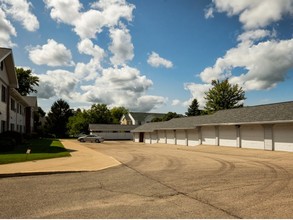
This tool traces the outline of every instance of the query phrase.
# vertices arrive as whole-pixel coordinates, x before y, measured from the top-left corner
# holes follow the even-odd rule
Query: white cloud
[[[237,39],[238,41],[251,44],[256,41],[264,38],[270,36],[274,37],[274,33],[271,33],[270,31],[262,29],[259,29],[255,30],[247,31],[238,36]]]
[[[219,12],[227,12],[228,16],[239,15],[239,20],[243,25],[245,29],[256,29],[264,27],[268,25],[273,22],[279,21],[284,15],[289,14],[293,14],[293,1],[291,0],[239,0],[235,1],[227,0],[213,0],[213,5],[211,9],[207,10],[206,17],[212,17],[212,10],[216,10]]]
[[[203,84],[189,83],[185,83],[184,85],[184,89],[190,91],[190,92],[192,96],[189,100],[183,103],[184,106],[189,106],[196,97],[197,100],[200,108],[204,108],[206,101],[204,98],[205,96],[205,92],[206,92],[212,87],[211,84]]]
[[[149,65],[153,66],[154,67],[158,67],[162,66],[166,68],[171,68],[173,67],[173,63],[170,61],[159,56],[160,55],[154,52],[152,52],[149,56],[147,61]]]
[[[5,8],[6,13],[11,16],[12,16],[12,18],[21,23],[26,30],[31,31],[36,31],[39,27],[39,23],[36,16],[32,14],[31,10],[32,4],[26,0],[12,0],[14,1],[8,0],[1,0],[0,3],[2,3],[0,7]]]
[[[65,99],[69,98],[70,99],[76,96],[77,94],[75,91],[76,85],[78,81],[75,77],[73,73],[70,72],[65,70],[57,69],[58,70],[51,71],[47,71],[47,73],[43,75],[38,75],[39,79],[40,79],[37,96],[40,98],[48,99],[52,97],[60,97]]]
[[[111,46],[110,44],[109,49],[113,54],[113,55],[110,59],[111,63],[114,65],[122,65],[126,63],[128,61],[132,60],[134,56],[134,47],[131,41],[131,36],[129,32],[129,30],[124,27],[120,28],[114,28],[110,29],[110,37],[112,40]]]
[[[181,105],[181,101],[177,99],[173,99],[175,100],[172,100],[172,104],[170,105],[175,106]]]
[[[114,67],[116,68],[111,67],[103,70],[101,75],[96,80],[95,85],[80,86],[84,93],[82,96],[83,100],[94,103],[98,102],[103,103],[114,106],[123,106],[132,110],[148,111],[164,103],[165,103],[165,98],[160,96],[149,96],[145,95],[146,91],[152,86],[152,81],[141,75],[138,69],[132,68],[128,66],[124,66],[120,68]]]
[[[63,22],[64,23],[72,25],[76,20],[76,19],[80,18],[80,14],[79,10],[83,7],[82,6],[79,1],[80,0],[61,0],[63,1],[57,0],[44,0],[44,4],[45,3],[47,8],[52,10],[51,11],[50,14],[51,18],[55,20],[59,23]]]
[[[48,39],[47,43],[42,46],[39,45],[35,47],[30,48],[29,51],[29,57],[34,63],[38,65],[59,66],[70,66],[75,64],[72,60],[72,56],[70,50],[67,49],[63,44],[59,43],[52,39]]]
[[[280,82],[284,81],[289,70],[293,68],[293,39],[285,40],[277,41],[273,40],[259,43],[255,45],[240,44],[240,45],[227,51],[224,57],[218,58],[214,66],[206,68],[200,75],[202,82],[209,83],[214,79],[223,79],[230,75],[230,82],[239,84],[246,90],[253,90],[270,89],[276,86]],[[244,72],[237,76],[233,76],[232,73],[234,68],[242,68]]]
[[[2,9],[0,7],[0,46],[5,47],[12,47],[16,45],[11,41],[11,36],[16,36],[17,34],[15,29],[12,24],[11,24],[9,20],[7,20],[6,15]]]
[[[63,0],[62,2],[59,0],[45,0],[47,8],[51,9],[51,17],[58,22],[63,22],[70,25],[74,26],[74,30],[79,37],[83,39],[86,38],[95,38],[97,33],[101,32],[103,27],[108,27],[108,28],[116,26],[119,24],[119,20],[123,18],[128,21],[132,21],[132,12],[135,7],[134,5],[128,3],[124,0],[101,0],[91,4],[91,9],[81,13],[82,5],[78,0]]]

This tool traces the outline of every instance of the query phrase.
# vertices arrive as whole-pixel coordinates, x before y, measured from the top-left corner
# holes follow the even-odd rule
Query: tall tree
[[[209,91],[205,93],[205,97],[204,97],[206,101],[205,111],[209,114],[210,114],[219,110],[229,109],[243,107],[243,103],[241,101],[245,100],[245,93],[242,89],[242,88],[237,85],[232,85],[228,82],[228,78],[223,81],[215,80],[212,81],[212,86],[213,86]]]
[[[201,114],[201,110],[199,110],[199,105],[197,99],[193,99],[192,103],[191,104],[188,108],[188,110],[185,114],[187,115],[185,116],[197,116]]]
[[[128,113],[128,110],[124,107],[113,107],[110,111],[113,119],[113,123],[118,124],[120,123],[120,120],[123,115]]]
[[[74,116],[70,117],[67,126],[70,135],[77,135],[81,133],[88,133],[88,129],[90,118],[88,113],[89,112],[85,110],[81,111],[79,108],[75,113]]]
[[[22,68],[16,68],[16,72],[19,86],[18,91],[22,96],[26,96],[33,92],[37,92],[37,90],[33,88],[36,86],[39,86],[39,79],[37,76],[33,76],[30,69],[25,70]]]
[[[93,124],[109,124],[113,122],[113,119],[111,113],[106,104],[93,104],[90,109],[89,112],[90,121],[89,122]]]
[[[67,124],[69,119],[73,114],[73,110],[72,110],[67,102],[61,99],[60,99],[53,103],[53,104],[49,113],[48,112],[47,121],[47,126],[48,132],[57,136],[58,137],[63,137],[67,136]]]

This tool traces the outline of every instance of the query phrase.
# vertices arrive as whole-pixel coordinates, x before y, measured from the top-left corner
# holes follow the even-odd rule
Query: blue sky
[[[232,84],[238,84],[246,91],[245,105],[255,105],[293,100],[293,0],[251,0],[241,1],[219,0],[131,0],[127,1],[123,0],[30,0],[0,0],[0,47],[12,47],[16,66],[30,68],[40,79],[40,85],[37,89],[38,103],[45,111],[49,110],[53,102],[60,98],[66,100],[72,108],[87,108],[96,103],[106,103],[109,107],[124,106],[132,111],[173,112],[184,113],[193,99],[197,98],[201,106],[205,105],[204,94],[211,86],[210,82],[214,79],[224,80],[227,76]]]

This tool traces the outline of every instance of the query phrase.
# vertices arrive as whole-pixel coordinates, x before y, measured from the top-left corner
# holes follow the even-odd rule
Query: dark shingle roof
[[[251,124],[261,123],[263,124],[270,123],[293,122],[293,102],[282,102],[284,103],[279,103],[263,105],[224,110],[219,111],[211,115],[197,116],[180,118],[176,118],[166,122],[150,123],[141,126],[135,129],[134,132],[151,132],[156,130],[179,129],[191,129],[197,126],[212,125],[230,125]]]
[[[128,125],[112,124],[89,124],[89,130],[92,131],[130,131],[138,127],[138,125]]]

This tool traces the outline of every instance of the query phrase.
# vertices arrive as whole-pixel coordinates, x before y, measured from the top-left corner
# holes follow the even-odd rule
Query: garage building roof
[[[150,123],[145,124],[136,128],[131,132],[152,132],[156,130],[188,129],[192,129],[198,126],[217,125],[230,125],[253,124],[270,124],[289,122],[293,122],[293,101],[287,102],[245,107],[226,110],[221,110],[211,115],[196,116],[190,117],[179,118],[175,118],[169,121],[164,122]]]

